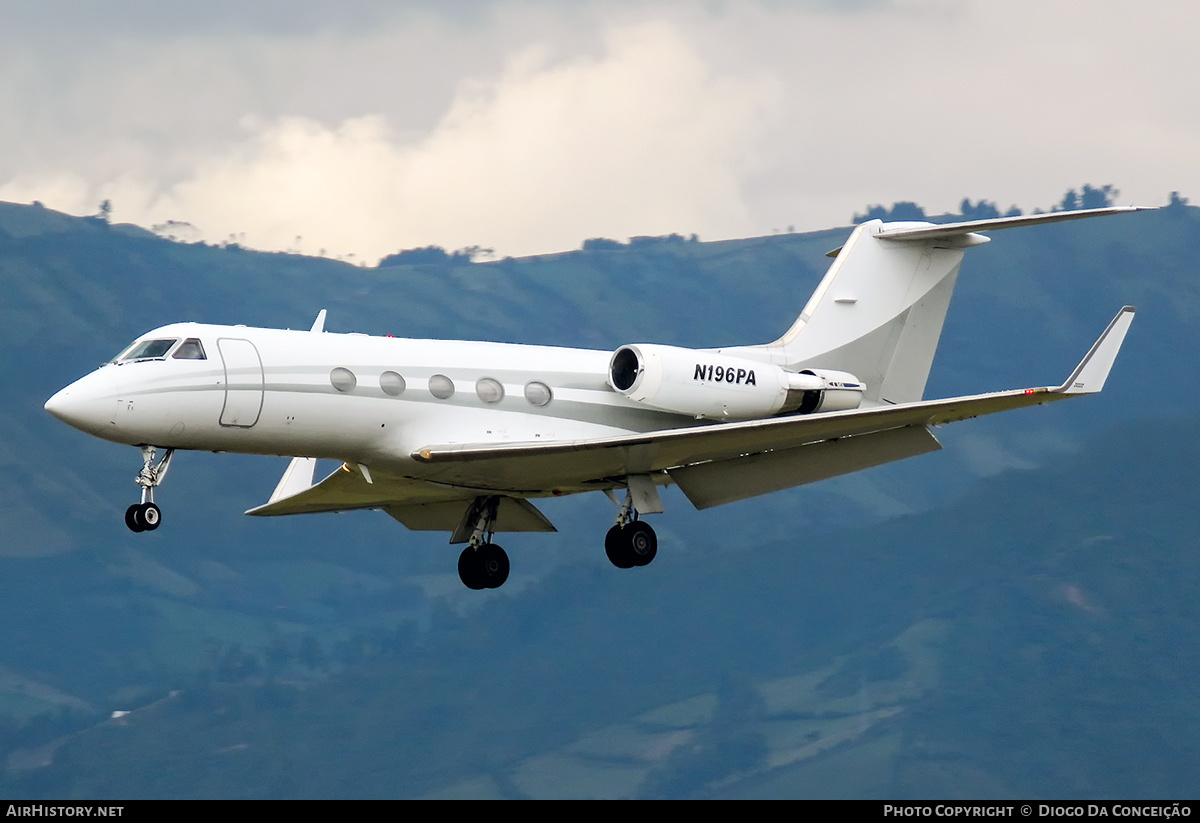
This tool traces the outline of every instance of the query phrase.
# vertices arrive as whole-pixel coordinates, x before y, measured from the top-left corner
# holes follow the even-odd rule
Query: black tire
[[[125,516],[125,524],[132,532],[139,533],[145,530],[145,526],[141,519],[141,504],[133,504],[126,509]]]
[[[473,590],[480,590],[487,587],[487,582],[484,578],[482,571],[482,566],[477,556],[479,551],[468,545],[460,555],[458,563],[458,570],[461,581],[467,587]]]
[[[657,551],[657,538],[653,528],[641,520],[630,523],[626,528],[626,538],[630,558],[635,566],[646,566],[655,558]]]
[[[499,545],[488,543],[479,548],[479,563],[482,577],[485,582],[486,588],[498,588],[507,580],[510,570],[510,562],[506,552]]]
[[[615,524],[607,533],[605,539],[605,548],[606,554],[611,563],[618,568],[625,569],[632,568],[635,564],[629,544],[626,538],[626,530]]]
[[[144,530],[148,531],[152,531],[158,528],[161,523],[162,516],[161,511],[157,505],[153,503],[144,503],[141,507],[139,519]]]

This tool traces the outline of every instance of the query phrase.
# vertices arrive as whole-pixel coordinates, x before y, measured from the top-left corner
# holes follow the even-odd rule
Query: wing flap
[[[477,498],[462,499],[429,503],[386,506],[384,511],[407,528],[416,531],[436,531],[459,532],[466,511]],[[503,497],[499,500],[496,519],[491,526],[495,532],[555,532],[555,527],[532,503],[523,499]],[[465,542],[466,536],[459,540],[450,542]]]
[[[921,425],[819,442],[810,445],[761,453],[742,458],[705,463],[671,470],[670,476],[697,509],[704,509],[849,473],[941,449],[941,445],[930,431]]]

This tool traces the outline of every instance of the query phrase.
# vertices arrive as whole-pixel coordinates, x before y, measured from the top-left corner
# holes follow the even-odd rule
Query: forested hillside
[[[0,633],[0,789],[11,796],[985,796],[1164,797],[1194,790],[1197,725],[1197,502],[1192,469],[1200,458],[1195,352],[1200,350],[1200,212],[1179,200],[1155,212],[1002,232],[967,255],[927,396],[1060,383],[1121,304],[1140,311],[1103,395],[939,429],[945,451],[869,472],[698,513],[674,492],[656,521],[661,554],[642,574],[623,574],[606,561],[600,542],[615,512],[600,494],[547,504],[559,533],[506,540],[515,574],[504,590],[486,595],[462,589],[445,536],[410,533],[379,512],[258,520],[240,514],[266,499],[287,461],[226,455],[181,454],[158,496],[167,518],[156,533],[129,534],[120,515],[136,493],[137,451],[83,436],[43,413],[44,399],[151,327],[178,320],[304,328],[326,307],[329,330],[598,347],[650,341],[700,347],[771,340],[794,320],[849,228],[710,243],[678,236],[587,242],[578,252],[473,263],[468,254],[397,255],[376,266],[169,241],[137,228],[0,203],[4,427],[0,429]]]

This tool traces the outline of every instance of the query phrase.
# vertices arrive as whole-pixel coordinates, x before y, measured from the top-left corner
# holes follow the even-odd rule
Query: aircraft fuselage
[[[160,356],[120,359],[104,365],[54,395],[45,405],[50,412],[83,431],[118,443],[182,449],[327,458],[361,463],[419,476],[422,467],[409,455],[427,444],[529,442],[593,438],[691,425],[694,418],[645,408],[613,391],[606,380],[610,352],[513,344],[430,340],[183,323],[161,327],[141,336],[138,341],[163,341]],[[201,356],[180,357],[185,341],[199,341]]]

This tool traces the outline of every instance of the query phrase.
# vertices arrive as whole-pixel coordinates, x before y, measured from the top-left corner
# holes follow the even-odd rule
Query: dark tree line
[[[1070,189],[1063,196],[1049,211],[1059,211],[1101,208],[1114,205],[1121,192],[1110,184],[1097,187],[1085,183],[1080,190]],[[868,206],[863,213],[853,215],[852,222],[856,224],[875,219],[886,221],[924,221],[930,218],[921,206],[911,201],[896,201],[890,208],[880,204]],[[1022,215],[1022,210],[1014,205],[1004,212],[1000,211],[995,202],[981,199],[974,203],[967,197],[960,202],[959,215],[950,215],[966,220],[977,220]],[[1179,208],[1187,204],[1187,199],[1180,197],[1178,192],[1171,192],[1169,206]],[[1035,209],[1035,213],[1043,210]]]

